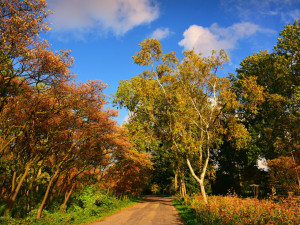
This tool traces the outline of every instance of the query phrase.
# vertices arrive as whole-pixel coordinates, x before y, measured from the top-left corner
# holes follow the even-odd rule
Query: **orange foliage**
[[[300,170],[300,164],[293,160],[292,157],[287,157],[281,156],[281,157],[271,160],[268,161],[269,172],[270,176],[270,185],[273,186],[278,194],[282,194],[287,196],[288,192],[294,192],[295,194],[299,194],[300,192],[299,183],[298,185],[299,179],[299,174],[297,174]]]
[[[140,195],[144,187],[148,184],[150,177],[153,163],[150,160],[150,155],[146,153],[138,152],[134,150],[132,145],[125,136],[122,137],[120,136],[117,141],[122,143],[123,147],[116,152],[116,156],[118,160],[114,165],[109,168],[104,178],[114,192],[120,195],[127,194]]]
[[[204,224],[274,224],[299,224],[300,220],[299,215],[299,204],[295,201],[291,199],[279,202],[275,202],[271,200],[261,200],[250,198],[243,199],[235,196],[210,196],[209,199],[208,204],[204,204],[203,200],[201,196],[195,196],[187,200],[187,201],[195,211],[199,220]]]

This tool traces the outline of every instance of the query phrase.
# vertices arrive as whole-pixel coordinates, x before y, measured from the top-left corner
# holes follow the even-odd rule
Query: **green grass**
[[[124,209],[134,205],[138,203],[145,198],[145,196],[141,196],[140,198],[133,200],[132,200],[126,204],[120,206],[115,208],[115,209],[110,210],[105,213],[100,217],[95,220],[96,219],[89,220],[91,221],[86,221],[85,225],[86,224],[88,224],[94,222],[103,220],[106,217],[114,214],[122,209]]]
[[[193,212],[191,208],[181,203],[178,199],[173,199],[172,202],[176,209],[183,221],[185,225],[199,225],[200,223],[197,219],[196,215]]]
[[[17,219],[9,217],[0,217],[0,224],[15,225],[27,224],[34,225],[60,225],[69,224],[74,225],[87,224],[104,219],[106,217],[113,214],[122,209],[129,207],[138,203],[146,196],[142,196],[134,199],[130,198],[126,198],[121,200],[117,200],[113,198],[111,202],[105,206],[97,206],[93,204],[86,208],[82,208],[76,205],[66,212],[62,212],[58,211],[52,213],[45,210],[43,211],[43,215],[41,219],[36,219],[36,210],[31,211],[27,217],[23,219]]]

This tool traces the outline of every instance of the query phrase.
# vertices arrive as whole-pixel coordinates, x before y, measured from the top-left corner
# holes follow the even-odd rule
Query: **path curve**
[[[110,216],[99,222],[94,222],[89,225],[183,225],[179,216],[175,208],[172,203],[170,198],[157,197],[153,196],[148,196],[143,200],[139,203],[133,206],[126,209],[120,211]]]

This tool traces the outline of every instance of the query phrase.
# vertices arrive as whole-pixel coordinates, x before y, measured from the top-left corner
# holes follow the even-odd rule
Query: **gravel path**
[[[126,209],[120,211],[115,214],[110,216],[99,222],[95,222],[89,225],[183,225],[180,218],[179,218],[178,214],[171,201],[172,199],[159,197],[149,196],[139,203],[133,206]]]

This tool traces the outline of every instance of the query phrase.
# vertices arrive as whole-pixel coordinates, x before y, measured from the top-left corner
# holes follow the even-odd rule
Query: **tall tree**
[[[226,54],[223,50],[218,54],[214,51],[211,57],[202,57],[193,51],[184,51],[185,56],[180,62],[176,57],[174,52],[162,54],[161,45],[157,40],[146,39],[144,42],[140,43],[141,49],[133,58],[136,64],[151,67],[140,74],[138,78],[132,78],[132,82],[140,81],[141,85],[132,85],[128,88],[121,83],[120,87],[117,92],[115,100],[119,105],[128,108],[139,121],[140,112],[147,116],[141,123],[148,120],[149,124],[161,134],[167,133],[172,145],[173,154],[184,160],[189,169],[191,174],[198,183],[201,191],[204,201],[207,202],[206,192],[204,186],[204,181],[209,162],[211,150],[216,147],[221,142],[220,134],[227,133],[240,149],[247,141],[247,132],[244,127],[239,121],[239,118],[227,112],[235,110],[239,105],[235,95],[230,88],[230,83],[227,79],[217,76],[217,72],[228,59]],[[226,130],[221,122],[225,118],[230,125]],[[156,139],[160,136],[156,134]],[[198,174],[195,173],[197,168]]]
[[[237,70],[236,78],[232,77],[233,86],[236,94],[241,101],[246,107],[238,110],[243,122],[251,134],[251,143],[247,150],[251,156],[255,161],[260,157],[268,160],[272,160],[281,157],[298,157],[299,147],[299,129],[300,125],[299,114],[299,89],[300,80],[299,76],[300,70],[299,64],[300,54],[300,26],[298,20],[293,24],[286,25],[284,29],[280,32],[281,37],[278,40],[273,52],[261,51],[245,58],[241,63],[241,66]],[[258,96],[256,96],[247,92],[249,85],[244,85],[248,80],[252,80],[254,84],[258,85],[262,91],[262,96],[259,98],[255,109],[251,104],[253,98]],[[275,160],[272,167],[278,164],[279,160]],[[294,162],[299,162],[297,158]]]

